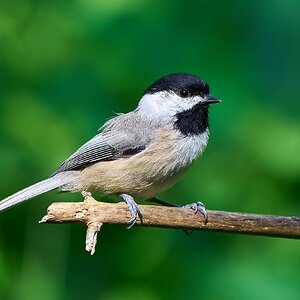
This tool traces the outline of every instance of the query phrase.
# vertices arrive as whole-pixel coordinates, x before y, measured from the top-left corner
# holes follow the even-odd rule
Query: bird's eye
[[[187,89],[183,89],[179,91],[179,93],[181,97],[185,98],[189,96],[189,91]]]

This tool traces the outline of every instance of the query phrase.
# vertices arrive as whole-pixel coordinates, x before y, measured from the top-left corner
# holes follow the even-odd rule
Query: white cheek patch
[[[151,94],[147,94],[143,96],[139,102],[138,109],[140,112],[151,115],[156,116],[169,116],[173,110],[169,105],[165,105],[168,100],[164,92],[157,92],[159,93]]]
[[[177,98],[176,99],[177,104],[181,109],[181,110],[177,112],[179,112],[190,109],[200,102],[204,100],[202,97],[198,96],[196,96],[188,98],[182,98],[175,94]]]
[[[201,98],[203,97],[198,96],[186,98],[182,98],[173,92],[156,92],[158,93],[144,95],[141,99],[138,106],[138,110],[143,113],[153,116],[166,118],[175,116],[178,113],[190,109],[194,106],[205,99]]]

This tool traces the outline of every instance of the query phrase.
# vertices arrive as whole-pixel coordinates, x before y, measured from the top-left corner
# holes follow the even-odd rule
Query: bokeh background
[[[194,165],[186,176],[171,189],[163,194],[161,198],[183,204],[200,200],[210,209],[286,215],[300,215],[300,119],[299,82],[300,59],[300,6],[298,1],[289,0],[239,1],[189,1],[127,0],[21,1],[7,0],[0,3],[0,199],[46,177],[58,167],[60,163],[83,143],[93,136],[101,125],[114,113],[131,111],[148,85],[161,76],[174,72],[189,72],[197,74],[210,83],[212,94],[221,98],[224,102],[211,108],[211,138],[206,153]],[[189,237],[178,230],[134,228],[127,230],[122,226],[105,226],[101,232],[96,254],[91,258],[84,250],[85,228],[80,225],[38,225],[50,202],[80,200],[80,196],[50,192],[0,215],[0,299],[26,300],[97,299],[111,300],[128,299],[154,300],[165,299],[300,299],[300,243],[293,240],[215,233],[195,232]]]

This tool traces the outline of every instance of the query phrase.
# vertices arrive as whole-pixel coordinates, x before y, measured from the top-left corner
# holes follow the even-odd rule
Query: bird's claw
[[[130,224],[127,228],[129,229],[135,225],[137,221],[137,215],[140,218],[141,222],[143,217],[142,212],[139,206],[134,202],[131,202],[127,203],[129,211],[130,211],[131,215],[131,219],[129,220],[129,224]]]
[[[137,221],[137,216],[138,216],[142,224],[143,216],[142,211],[138,205],[130,195],[125,194],[121,194],[120,196],[125,202],[126,203],[131,214],[131,218],[129,221],[129,225],[127,228],[129,229],[135,225]]]
[[[208,221],[208,215],[205,207],[203,203],[199,201],[198,202],[186,205],[181,208],[188,208],[193,209],[195,214],[197,214],[199,212],[203,215],[204,219],[204,223],[205,225]]]

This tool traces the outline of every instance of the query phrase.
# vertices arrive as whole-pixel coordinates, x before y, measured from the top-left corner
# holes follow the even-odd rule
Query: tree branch
[[[200,214],[195,215],[192,209],[184,208],[180,208],[146,205],[139,205],[143,212],[143,223],[137,220],[136,226],[174,228],[188,230],[200,230],[224,232],[269,236],[287,238],[300,239],[300,217],[292,217],[252,214],[208,210],[208,222],[204,225],[203,218]],[[62,203],[54,203],[49,206],[47,214],[42,219],[39,223],[84,223],[88,227],[86,239],[86,250],[94,255],[97,239],[97,234],[100,230],[102,224],[122,224],[127,225],[131,216],[126,204],[118,204],[99,202],[93,199],[90,195],[86,195],[84,202]]]

